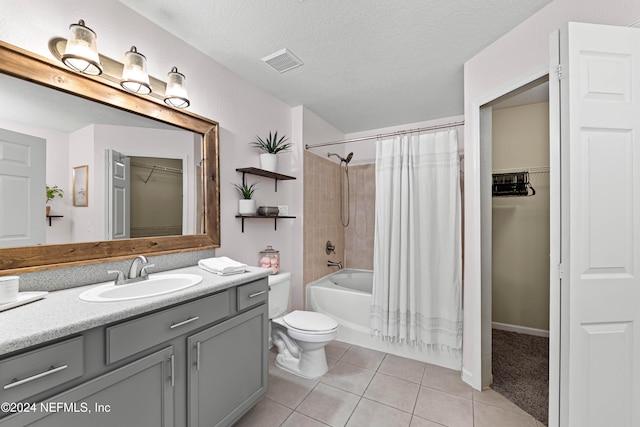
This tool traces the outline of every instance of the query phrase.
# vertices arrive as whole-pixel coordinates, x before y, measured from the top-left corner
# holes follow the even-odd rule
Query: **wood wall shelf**
[[[236,171],[242,173],[243,175],[242,181],[244,186],[246,183],[245,178],[245,174],[250,174],[270,178],[275,180],[275,190],[277,193],[277,186],[278,180],[295,180],[296,177],[291,176],[269,171],[253,167],[246,168],[237,168]]]
[[[242,226],[242,232],[244,232],[244,220],[247,219],[273,219],[274,221],[274,230],[277,230],[277,220],[280,219],[294,219],[297,217],[293,216],[271,216],[251,215],[236,215],[236,218],[241,218]]]
[[[52,218],[61,218],[64,216],[60,215],[46,215],[46,219],[47,218],[49,222],[49,226],[53,225],[52,224]]]

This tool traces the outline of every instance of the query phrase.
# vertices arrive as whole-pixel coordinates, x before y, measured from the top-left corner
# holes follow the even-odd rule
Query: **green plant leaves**
[[[238,191],[244,200],[245,199],[251,199],[253,195],[257,188],[257,183],[253,182],[255,183],[250,184],[246,183],[240,184],[233,184],[234,186]]]
[[[268,137],[266,139],[262,139],[260,136],[256,136],[256,140],[249,143],[257,148],[267,153],[274,154],[290,149],[292,144],[287,142],[288,138],[285,136],[283,136],[278,139],[278,133],[276,130],[273,134],[270,130]]]

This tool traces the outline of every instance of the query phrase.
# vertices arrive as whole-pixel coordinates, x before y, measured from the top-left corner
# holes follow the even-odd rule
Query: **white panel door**
[[[108,187],[106,192],[108,200],[107,203],[107,236],[109,240],[122,239],[128,239],[130,236],[130,158],[113,150],[107,150],[107,183]]]
[[[560,426],[597,426],[636,427],[640,425],[640,29],[571,23],[560,32],[561,82],[561,126],[560,159],[562,171],[561,184],[561,231],[562,239],[560,275],[562,286],[561,323]]]
[[[6,130],[0,128],[0,248],[45,244],[45,220],[46,184],[45,180],[46,158],[46,143],[44,139]]]

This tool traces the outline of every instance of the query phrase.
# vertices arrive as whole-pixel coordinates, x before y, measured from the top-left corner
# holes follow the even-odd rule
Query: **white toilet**
[[[304,378],[318,378],[328,371],[324,347],[337,336],[338,323],[330,317],[321,313],[296,310],[287,314],[290,291],[290,280],[291,276],[289,272],[282,272],[276,275],[269,276],[269,314],[271,331],[270,335],[271,341],[277,348],[279,353],[276,358],[276,365],[282,369]]]

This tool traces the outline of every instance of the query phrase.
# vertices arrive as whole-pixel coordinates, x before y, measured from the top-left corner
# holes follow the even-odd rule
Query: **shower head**
[[[353,156],[353,152],[351,152],[347,155],[346,159],[342,159],[342,161],[343,161],[347,164],[352,160]]]
[[[341,163],[343,163],[347,164],[351,161],[353,156],[353,152],[350,152],[345,159],[336,153],[328,153],[328,157],[334,156],[339,158]]]

